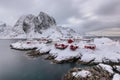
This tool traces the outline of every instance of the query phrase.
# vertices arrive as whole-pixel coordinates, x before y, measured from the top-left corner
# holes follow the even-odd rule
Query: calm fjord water
[[[46,60],[45,60],[41,57],[39,57],[35,59],[30,58],[24,53],[26,53],[25,51],[21,51],[10,49],[10,43],[15,42],[18,40],[0,40],[0,80],[61,80],[61,77],[70,69],[74,67],[85,67],[74,63],[68,64],[70,63],[66,64],[51,64],[50,61]]]

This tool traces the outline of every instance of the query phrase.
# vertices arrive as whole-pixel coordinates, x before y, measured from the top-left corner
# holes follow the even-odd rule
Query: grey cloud
[[[0,0],[0,6],[2,6],[9,9],[21,10],[25,10],[29,8],[30,9],[32,7],[33,3],[33,1],[27,0]]]
[[[118,10],[120,7],[120,1],[118,0],[112,0],[114,1],[110,1],[107,3],[102,3],[104,4],[100,6],[102,7],[100,7],[96,10],[96,14],[103,15],[112,15],[116,14],[119,10]],[[119,11],[119,13],[120,13],[120,12]]]
[[[42,6],[40,6],[39,5],[37,11],[40,11],[40,8],[43,12],[44,11],[48,13],[54,17],[55,17],[56,20],[58,24],[60,23],[61,24],[65,24],[67,19],[72,16],[74,16],[78,13],[76,9],[72,7],[72,0],[71,1],[69,0],[58,0],[60,1],[54,0],[43,0],[45,1],[41,4],[44,4],[43,7],[45,7],[45,9],[41,9],[40,7]],[[45,5],[48,4],[48,6]]]
[[[91,12],[92,14],[93,12],[93,14],[86,17],[84,17],[87,12],[85,14],[82,10],[78,11],[81,13],[79,16],[80,19],[84,21],[78,26],[77,27],[76,25],[77,31],[79,27],[79,33],[82,33],[90,31],[97,30],[110,27],[120,27],[119,24],[120,26],[120,21],[119,23],[120,17],[120,10],[119,12],[120,8],[120,1],[118,0],[113,0],[109,1],[111,0],[108,0],[104,1],[106,0],[101,0],[103,2],[98,5],[100,6],[94,4],[99,2],[96,1],[101,1],[99,0],[90,0],[85,2],[83,3],[85,4],[81,4],[84,6],[81,6],[83,7],[79,6],[79,9],[82,9],[82,7],[85,12],[85,9]],[[92,17],[97,17],[97,19],[91,20],[89,19]],[[90,8],[92,10],[89,10],[89,6]],[[86,4],[88,5],[85,5]],[[88,13],[89,15],[89,12]]]
[[[31,14],[38,15],[40,11],[41,11],[45,12],[49,14],[55,18],[58,24],[71,24],[67,21],[72,17],[74,17],[82,21],[81,23],[76,26],[72,27],[75,29],[75,28],[81,33],[83,33],[89,31],[105,28],[110,27],[119,27],[120,23],[118,18],[120,17],[120,1],[118,0],[0,0],[0,13],[1,21],[8,22],[8,24],[10,24],[14,25],[18,18],[24,14]],[[89,10],[91,14],[92,15],[86,15],[89,14]],[[108,21],[107,22],[105,21],[108,17]],[[96,19],[93,18],[97,17],[96,18]],[[98,3],[101,2],[100,4]],[[97,3],[98,5],[95,4]],[[90,11],[89,8],[91,9]],[[117,22],[112,22],[115,21]],[[88,10],[88,13],[87,11]]]
[[[41,11],[45,12],[49,14],[55,18],[58,24],[65,24],[67,19],[72,16],[76,15],[77,12],[78,14],[77,10],[72,7],[72,0],[71,1],[69,0],[58,0],[60,1],[54,0],[30,0],[32,1],[28,0],[10,0],[12,1],[6,0],[0,0],[0,7],[3,7],[5,10],[6,11],[10,10],[13,14],[14,13],[13,16],[14,16],[16,20],[17,19],[21,16],[19,15],[28,14],[35,14],[35,15],[39,14],[40,10]],[[14,20],[14,23],[12,22],[10,23],[14,24],[16,22]],[[8,15],[11,15],[9,14],[3,16],[5,17]],[[10,18],[9,17],[6,18],[9,18],[8,20],[10,20]],[[15,16],[14,14],[15,14],[16,14]]]

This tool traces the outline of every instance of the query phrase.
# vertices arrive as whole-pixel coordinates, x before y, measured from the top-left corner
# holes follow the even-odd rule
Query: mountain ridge
[[[3,36],[1,37],[0,38],[36,38],[45,37],[58,38],[64,36],[74,37],[72,36],[75,34],[74,30],[73,30],[69,28],[64,28],[60,26],[57,26],[55,19],[47,14],[43,12],[40,12],[38,16],[32,15],[33,14],[24,15],[19,18],[14,26],[10,28],[9,25],[8,27],[6,24],[6,26],[1,34],[1,31],[0,34],[1,35]],[[8,31],[7,29],[9,27]],[[6,35],[3,34],[5,33]],[[3,25],[2,27],[4,27]],[[5,29],[6,31],[4,31]]]

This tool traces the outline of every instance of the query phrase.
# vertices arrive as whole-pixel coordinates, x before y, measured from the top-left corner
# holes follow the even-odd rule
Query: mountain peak
[[[21,34],[28,33],[32,31],[32,32],[36,32],[41,33],[41,30],[44,30],[56,25],[56,22],[54,18],[43,12],[39,12],[41,13],[37,16],[35,16],[31,14],[26,15],[19,18],[14,27],[13,30],[14,31],[19,34]]]
[[[41,11],[37,17],[39,20],[42,20],[42,22],[47,22],[45,23],[49,25],[45,25],[48,26],[56,25],[56,23],[55,19],[51,16],[50,16],[46,13],[42,12]]]

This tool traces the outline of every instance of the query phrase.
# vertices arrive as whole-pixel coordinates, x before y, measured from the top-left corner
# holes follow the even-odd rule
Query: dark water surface
[[[16,40],[0,40],[0,80],[61,80],[61,77],[66,73],[67,73],[68,70],[74,67],[84,67],[86,66],[75,64],[76,63],[60,64],[51,64],[50,61],[46,60],[45,60],[41,57],[39,57],[35,59],[29,58],[25,53],[27,52],[23,51],[19,51],[11,49],[10,48],[10,43],[18,41]]]

